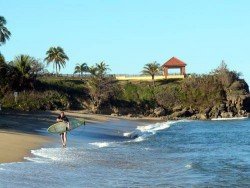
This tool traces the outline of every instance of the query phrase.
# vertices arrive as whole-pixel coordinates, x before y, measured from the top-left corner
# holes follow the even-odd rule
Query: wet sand
[[[37,112],[17,112],[9,111],[7,112],[0,112],[0,163],[4,163],[13,162],[23,161],[25,157],[30,155],[30,150],[40,148],[45,144],[49,142],[53,141],[51,135],[45,131],[42,131],[46,133],[41,133],[40,129],[46,130],[51,124],[55,123],[56,118],[61,111]],[[87,123],[97,123],[105,121],[109,118],[107,117],[100,115],[84,114],[80,112],[66,112],[65,114],[69,117],[84,118]]]
[[[6,163],[13,162],[22,161],[25,157],[30,155],[30,151],[31,149],[35,149],[40,147],[44,144],[49,142],[51,140],[50,139],[44,136],[35,135],[31,134],[21,133],[6,131],[1,131],[0,134],[0,159],[0,163]]]
[[[54,123],[57,117],[60,113],[60,111],[19,112],[9,111],[0,111],[0,163],[23,161],[25,157],[31,155],[30,150],[40,148],[45,144],[53,141],[54,137],[50,134],[46,132],[47,128]],[[67,111],[65,113],[67,117],[72,118],[83,118],[87,123],[87,125],[94,125],[100,128],[102,127],[102,123],[111,120],[117,120],[117,121],[121,119],[126,120],[138,120],[147,122],[150,121],[159,121],[159,118],[132,118],[124,116],[125,117],[115,117],[108,115],[89,114],[83,111]],[[96,132],[92,134],[97,134]]]

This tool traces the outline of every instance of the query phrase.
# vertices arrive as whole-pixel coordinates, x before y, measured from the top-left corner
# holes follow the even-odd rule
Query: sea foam
[[[94,142],[89,144],[96,146],[100,148],[107,147],[112,143],[110,142],[111,143],[107,142]]]
[[[142,126],[138,126],[135,131],[128,133],[126,133],[122,134],[126,137],[135,139],[127,142],[141,142],[148,139],[149,138],[154,135],[158,132],[169,128],[172,125],[179,122],[188,122],[191,120],[181,120],[177,121],[171,121],[158,123]]]

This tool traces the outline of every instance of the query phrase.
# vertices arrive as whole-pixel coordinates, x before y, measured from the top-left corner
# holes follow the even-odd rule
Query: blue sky
[[[12,37],[4,46],[0,46],[0,50],[9,61],[19,54],[28,54],[37,58],[44,59],[46,51],[51,46],[62,46],[70,59],[62,73],[72,73],[76,64],[85,62],[91,65],[104,60],[111,67],[111,73],[139,74],[144,64],[155,61],[161,64],[173,56],[177,57],[186,62],[188,73],[207,73],[218,66],[223,59],[229,68],[242,73],[244,78],[250,83],[250,68],[249,64],[250,54],[250,1],[246,0],[176,0],[172,1],[164,0],[91,0],[87,1],[81,0],[0,0],[0,14],[7,19],[7,26],[12,33]]]

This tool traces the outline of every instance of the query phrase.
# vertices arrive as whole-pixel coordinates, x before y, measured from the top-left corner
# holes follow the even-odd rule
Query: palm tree
[[[96,66],[92,66],[88,68],[88,71],[92,76],[97,77],[98,75],[98,71]]]
[[[102,62],[98,64],[97,62],[95,65],[88,68],[88,72],[93,76],[101,79],[106,75],[108,70],[110,70],[107,64],[105,64],[102,60]]]
[[[154,77],[159,71],[160,66],[155,60],[153,63],[149,63],[144,66],[143,69],[142,73],[144,74],[148,74],[152,76],[153,86],[155,86]]]
[[[0,63],[5,63],[5,59],[3,55],[0,53]]]
[[[76,65],[74,75],[75,73],[79,73],[80,76],[81,74],[81,77],[84,72],[88,72],[89,68],[87,64],[85,63],[80,64],[82,65],[78,64]]]
[[[31,66],[36,63],[37,60],[34,58],[28,55],[20,55],[16,57],[15,57],[12,63],[11,61],[11,64],[19,70],[22,73],[23,77],[24,75],[27,79],[30,75]]]
[[[47,64],[53,63],[53,70],[54,72],[54,67],[56,67],[56,72],[58,76],[58,69],[60,72],[61,67],[63,67],[64,68],[66,64],[66,60],[69,60],[68,56],[65,53],[63,49],[64,48],[62,48],[58,46],[59,47],[53,47],[49,48],[49,49],[46,53],[47,57],[43,60],[47,62]]]
[[[2,16],[0,16],[0,45],[3,44],[5,44],[6,40],[10,40],[9,39],[11,35],[10,31],[5,27],[6,23],[7,23],[4,17]]]
[[[108,65],[104,63],[106,62],[103,61],[102,62],[98,64],[97,62],[96,66],[98,73],[99,76],[102,77],[106,74],[108,70],[110,70]]]

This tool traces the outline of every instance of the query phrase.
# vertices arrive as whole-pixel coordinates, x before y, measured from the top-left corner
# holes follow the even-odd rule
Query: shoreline
[[[48,133],[41,133],[40,130],[45,130],[54,123],[56,118],[60,111],[49,111],[41,112],[43,111],[29,112],[5,111],[6,112],[1,111],[0,114],[0,154],[0,164],[3,163],[20,162],[26,160],[23,158],[31,156],[31,150],[40,148],[44,145],[53,142],[53,136]],[[79,112],[64,112],[68,117],[85,118],[86,122],[91,124],[104,122],[108,120],[114,118],[109,118],[101,115],[83,114]]]
[[[31,150],[40,148],[44,145],[52,141],[52,139],[46,136],[31,134],[24,133],[20,133],[8,131],[0,131],[0,143],[1,141],[0,150],[0,154],[1,152],[0,159],[0,164],[5,163],[20,162],[25,160],[24,157],[28,157],[31,156]]]
[[[40,148],[44,145],[53,142],[53,136],[46,132],[42,133],[41,134],[41,130],[45,130],[54,123],[56,118],[60,111],[34,111],[32,112],[0,111],[0,143],[1,141],[0,150],[0,164],[3,163],[17,162],[24,161],[24,157],[31,156],[31,150]],[[79,118],[84,118],[88,125],[92,125],[106,122],[110,120],[116,121],[123,120],[131,121],[148,122],[164,122],[169,120],[163,119],[160,117],[138,117],[118,116],[95,114],[86,113],[86,111],[65,111],[65,113],[68,117]]]

